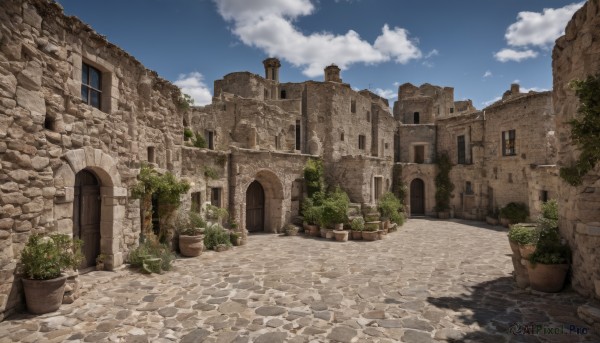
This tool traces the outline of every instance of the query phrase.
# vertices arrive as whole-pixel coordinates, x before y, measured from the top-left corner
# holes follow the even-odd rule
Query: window
[[[281,149],[280,144],[280,138],[279,136],[275,136],[275,148],[276,150],[280,150]]]
[[[56,120],[48,115],[46,115],[44,122],[44,128],[51,131],[55,131],[56,129]]]
[[[511,130],[507,131],[503,131],[502,134],[502,152],[503,156],[511,156],[516,155],[515,140],[516,133],[515,130]]]
[[[209,149],[214,150],[214,131],[207,131],[207,144]]]
[[[548,197],[548,191],[544,190],[542,190],[541,189],[540,194],[539,200],[543,202],[547,202],[549,198]]]
[[[454,109],[452,106],[449,110],[450,114],[454,113]]]
[[[297,150],[301,150],[301,127],[300,120],[296,120],[295,131],[295,149]]]
[[[155,163],[155,148],[153,147],[148,147],[147,150],[147,158],[149,163]]]
[[[418,163],[420,164],[424,163],[425,151],[425,146],[423,145],[417,145],[415,146],[414,147],[414,163]]]
[[[351,102],[351,113],[356,113],[356,100],[352,99]]]
[[[366,114],[367,121],[370,122],[371,120],[371,116],[370,111],[367,111]]]
[[[418,112],[414,112],[413,115],[413,123],[415,124],[419,124],[420,122],[420,113]]]
[[[264,89],[264,99],[268,99],[269,97],[269,93],[267,89]]]
[[[457,142],[458,160],[458,164],[466,164],[465,137],[464,135],[461,135],[457,137]]]
[[[201,192],[195,192],[191,193],[191,211],[199,213],[201,209]]]
[[[345,136],[344,138],[344,132],[342,132],[340,136],[340,140],[343,141],[344,141]]]
[[[359,135],[358,138],[358,148],[361,150],[365,150],[366,140],[366,139],[365,135]]]
[[[102,95],[102,73],[97,69],[83,62],[82,69],[82,84],[81,88],[82,98],[83,102],[92,106],[98,109],[101,109]]]
[[[473,192],[472,183],[469,181],[468,180],[465,184],[465,194],[470,195],[471,195],[475,192]]]
[[[286,95],[286,90],[281,90],[280,94],[280,98],[282,99],[286,99],[287,93]]]
[[[383,192],[382,185],[383,187],[383,178],[381,177],[374,177],[374,198],[375,202],[378,202]]]
[[[220,188],[211,188],[211,205],[219,207],[221,207],[221,197],[222,189]]]

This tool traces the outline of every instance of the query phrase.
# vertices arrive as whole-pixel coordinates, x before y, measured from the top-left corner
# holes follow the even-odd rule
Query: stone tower
[[[331,64],[324,69],[325,73],[325,82],[331,81],[332,82],[342,82],[342,80],[340,77],[340,69],[337,65],[333,64]]]
[[[279,82],[279,69],[281,65],[280,61],[276,58],[268,58],[263,61],[263,63],[265,70],[265,78],[269,80],[273,80],[277,82]]]

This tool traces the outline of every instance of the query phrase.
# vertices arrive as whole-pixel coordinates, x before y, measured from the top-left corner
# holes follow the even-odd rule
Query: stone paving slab
[[[0,323],[0,342],[212,342],[216,343],[265,342],[526,342],[600,342],[600,338],[590,331],[585,335],[567,335],[552,328],[587,327],[576,315],[577,307],[586,301],[569,289],[558,294],[546,294],[517,289],[511,277],[512,268],[506,230],[477,223],[457,220],[411,219],[397,232],[389,234],[386,239],[374,242],[352,241],[343,243],[300,236],[251,235],[248,244],[225,252],[204,252],[200,257],[175,261],[173,270],[161,275],[145,275],[126,269],[115,272],[92,272],[82,276],[82,296],[72,304],[62,306],[58,312],[39,316],[17,314]],[[547,331],[534,335],[511,335],[509,330],[514,324],[534,322]]]

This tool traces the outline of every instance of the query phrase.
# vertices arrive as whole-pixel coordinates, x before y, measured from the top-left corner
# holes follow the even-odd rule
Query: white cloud
[[[424,61],[423,60],[422,65],[428,68],[432,68],[436,65],[432,62],[428,61]]]
[[[397,81],[395,81],[393,84],[393,86],[397,87],[401,84]]]
[[[520,91],[522,93],[527,93],[531,91],[538,92],[543,92],[548,91],[548,89],[536,87],[526,88],[522,88],[521,86]]]
[[[519,79],[515,79],[512,83],[514,83],[519,84],[520,82],[520,80]]]
[[[506,31],[505,35],[508,45],[517,47],[534,46],[545,48],[550,47],[558,37],[564,34],[565,27],[574,14],[585,2],[575,3],[559,8],[545,8],[542,13],[536,12],[518,12],[517,21],[509,26]]]
[[[484,73],[483,78],[485,78],[492,77],[493,75],[491,71],[488,70]]]
[[[203,80],[204,79],[202,74],[198,72],[192,72],[188,74],[180,74],[178,79],[173,83],[182,89],[182,93],[190,95],[194,100],[194,106],[203,106],[211,103],[212,99],[212,93]]]
[[[428,59],[434,56],[438,56],[439,55],[439,51],[436,49],[434,49],[432,50],[423,57],[426,59]]]
[[[374,93],[384,98],[388,99],[392,99],[397,97],[397,92],[394,92],[396,91],[390,89],[386,89],[376,88],[374,91]]]
[[[502,97],[498,96],[499,97],[495,97],[495,98],[488,101],[482,102],[482,105],[487,106],[488,106],[502,99]]]
[[[373,44],[363,40],[357,32],[350,30],[342,36],[324,32],[306,34],[295,27],[293,23],[298,17],[313,14],[315,7],[310,0],[258,0],[250,1],[228,0],[212,0],[216,3],[218,11],[224,19],[233,23],[232,32],[246,45],[256,47],[262,50],[270,56],[275,56],[286,60],[295,66],[304,68],[303,73],[310,77],[322,75],[325,66],[335,62],[342,70],[355,63],[375,64],[392,60],[403,65],[413,59],[420,59],[422,55],[414,40],[410,39],[406,30],[398,27],[390,28],[387,24],[382,27],[382,34],[378,36]]]
[[[503,62],[514,61],[519,62],[526,59],[538,57],[538,52],[529,49],[527,50],[520,51],[508,48],[505,48],[494,54],[497,61]]]

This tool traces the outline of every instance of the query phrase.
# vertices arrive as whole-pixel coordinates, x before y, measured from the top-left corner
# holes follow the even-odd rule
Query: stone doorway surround
[[[121,250],[122,228],[125,211],[124,203],[127,196],[127,189],[122,186],[115,159],[101,150],[89,147],[68,151],[62,156],[65,161],[54,173],[56,192],[54,200],[54,211],[55,227],[57,232],[72,235],[73,231],[73,209],[75,178],[76,174],[84,169],[92,171],[97,177],[100,182],[101,211],[100,218],[100,253],[106,255],[105,268],[111,270],[123,264],[123,251]]]
[[[277,233],[284,223],[283,208],[284,195],[283,186],[279,178],[273,171],[266,169],[262,169],[255,173],[255,176],[242,186],[243,192],[243,200],[246,196],[246,191],[252,182],[257,181],[262,187],[264,191],[264,232]],[[240,218],[244,220],[241,227],[246,228],[245,218],[246,220],[246,205],[244,200],[243,210],[245,212],[240,214]]]

